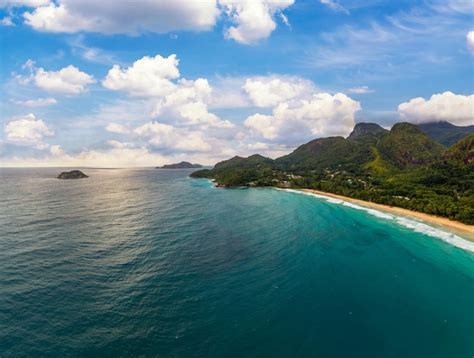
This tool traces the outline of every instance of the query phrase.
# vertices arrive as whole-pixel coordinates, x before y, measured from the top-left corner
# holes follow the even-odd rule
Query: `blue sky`
[[[372,121],[387,127],[400,120],[416,123],[445,120],[460,125],[474,124],[474,6],[471,0],[420,1],[290,0],[111,1],[73,0],[2,0],[0,4],[1,53],[0,58],[1,101],[0,166],[140,166],[157,165],[185,159],[210,164],[234,155],[247,155],[257,152],[273,157],[287,153],[303,142],[318,137],[349,134],[355,122]]]

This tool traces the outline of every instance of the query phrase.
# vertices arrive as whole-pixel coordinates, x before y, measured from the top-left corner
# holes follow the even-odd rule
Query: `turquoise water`
[[[0,214],[0,352],[1,358],[27,356],[264,357],[474,357],[474,253],[408,228],[393,220],[375,216],[363,211],[300,194],[269,189],[230,190],[213,188],[209,181],[187,179],[188,170],[84,170],[91,178],[75,181],[54,180],[59,169],[1,169],[0,193],[2,198]]]

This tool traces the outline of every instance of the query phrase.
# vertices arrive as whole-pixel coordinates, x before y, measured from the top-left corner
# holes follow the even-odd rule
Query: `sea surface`
[[[62,169],[0,169],[0,357],[132,357],[459,357],[472,358],[474,354],[474,254],[452,234],[430,232],[383,215],[319,198],[271,189],[217,189],[208,180],[188,178],[189,170],[121,169],[84,169],[89,179],[59,180],[54,178]]]

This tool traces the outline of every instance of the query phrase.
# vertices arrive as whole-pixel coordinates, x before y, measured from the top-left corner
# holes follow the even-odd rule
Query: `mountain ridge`
[[[452,145],[459,141],[466,136],[470,134],[474,133],[474,125],[466,126],[457,126],[450,123],[446,121],[440,121],[438,122],[431,122],[417,125],[418,127],[430,137],[434,140],[447,147]]]
[[[198,164],[193,164],[189,162],[185,161],[182,161],[178,163],[164,165],[160,167],[156,167],[156,169],[190,169],[194,168],[195,169],[204,167],[202,165]]]

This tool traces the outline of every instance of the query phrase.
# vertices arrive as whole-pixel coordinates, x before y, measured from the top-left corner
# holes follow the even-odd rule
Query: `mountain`
[[[157,169],[181,169],[198,168],[202,168],[203,166],[199,164],[193,164],[189,162],[185,161],[183,161],[178,163],[165,165],[161,167],[157,167]]]
[[[214,170],[219,171],[236,168],[258,168],[262,166],[271,165],[273,164],[273,160],[269,158],[257,154],[245,158],[236,156],[228,160],[220,162],[215,165]]]
[[[274,162],[272,159],[256,154],[245,158],[236,156],[228,160],[217,163],[212,170],[205,169],[192,173],[191,176],[197,178],[214,178],[218,186],[232,187],[243,186],[264,186],[271,185],[271,181],[273,178],[273,172]],[[269,178],[270,182],[259,180],[262,178]]]
[[[466,137],[447,149],[432,139],[417,126],[407,123],[396,123],[389,132],[376,124],[368,123],[359,123],[347,138],[339,137],[319,138],[302,145],[289,154],[273,160],[257,154],[247,158],[237,157],[217,163],[213,169],[200,170],[190,175],[196,178],[209,178],[215,180],[218,186],[230,187],[249,186],[272,186],[290,188],[310,188],[361,199],[447,217],[467,223],[474,224],[474,134]]]
[[[285,170],[317,170],[343,168],[348,170],[355,169],[371,157],[371,151],[369,146],[340,137],[332,137],[328,138],[322,138],[314,140],[299,147],[291,153],[285,156],[276,159],[275,162],[280,169]]]
[[[451,147],[445,152],[444,157],[446,160],[455,161],[459,163],[464,163],[465,165],[472,166],[474,165],[474,133],[469,135]]]
[[[409,166],[413,166],[430,163],[440,157],[444,149],[440,144],[431,139],[415,125],[408,123],[396,123],[391,129],[378,143],[377,148],[384,159],[399,168],[405,168]]]
[[[350,135],[346,138],[353,141],[366,141],[377,142],[382,136],[389,131],[374,123],[357,123],[354,128]]]
[[[457,126],[445,121],[439,122],[433,122],[429,123],[419,124],[418,127],[432,139],[446,146],[450,146],[454,144],[468,135],[474,133],[474,125],[462,127],[463,126]]]

